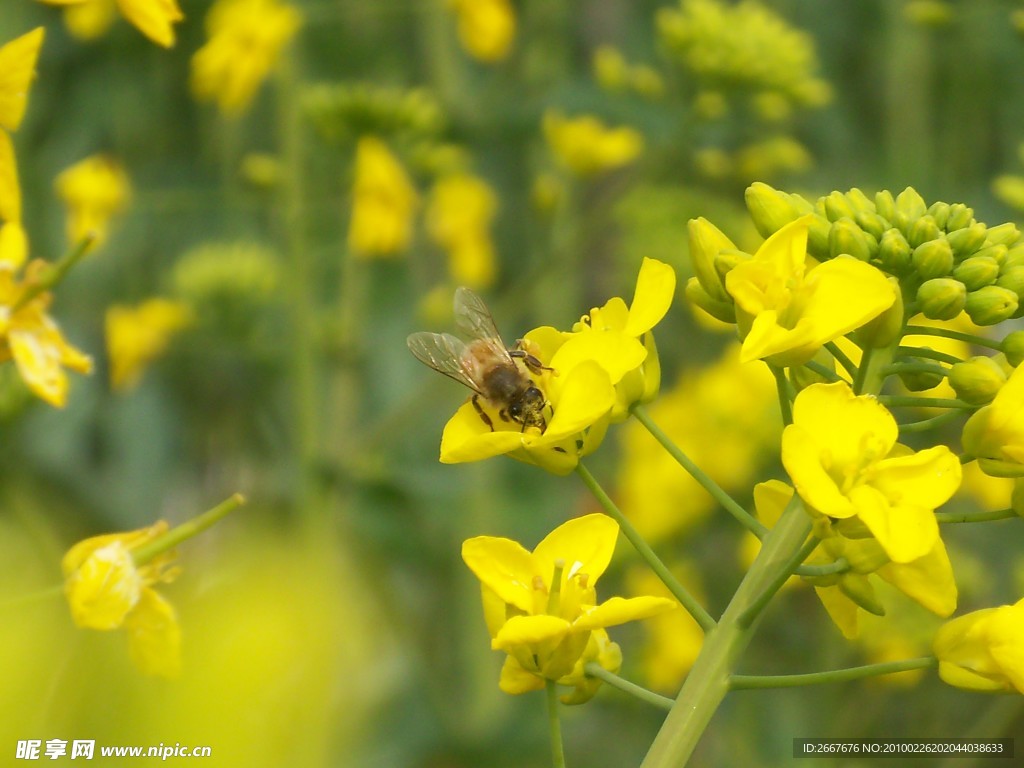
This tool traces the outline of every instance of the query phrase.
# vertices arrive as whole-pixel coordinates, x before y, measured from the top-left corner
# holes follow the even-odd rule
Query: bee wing
[[[505,349],[490,312],[481,298],[467,287],[460,287],[456,289],[454,300],[454,313],[456,322],[460,329],[472,339],[482,339],[492,342],[494,346]]]
[[[478,393],[482,394],[481,388],[467,369],[467,346],[461,339],[446,333],[417,332],[408,336],[407,345],[414,356],[427,366],[461,383]]]

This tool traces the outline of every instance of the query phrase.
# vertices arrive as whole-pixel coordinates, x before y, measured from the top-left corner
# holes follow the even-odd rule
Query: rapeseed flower
[[[939,676],[948,684],[965,689],[989,692],[1011,692],[1024,693],[1024,599],[1014,604],[980,610],[953,619],[941,627],[934,640],[933,649],[939,661]]]
[[[765,241],[752,258],[741,260],[726,274],[726,289],[735,301],[737,325],[743,341],[742,360],[764,359],[775,365],[792,366],[807,362],[825,344],[867,323],[894,304],[895,296],[884,275],[879,269],[849,256],[840,256],[813,267],[808,266],[807,245],[808,228],[812,217],[804,216],[784,226]]]
[[[467,173],[456,173],[444,177],[437,182],[432,190],[425,215],[427,231],[432,239],[447,250],[449,258],[449,272],[454,282],[476,289],[489,287],[495,281],[497,270],[495,250],[490,230],[497,208],[497,198],[492,188],[482,179]]]
[[[506,58],[511,49],[516,34],[516,18],[514,9],[510,0],[448,0],[448,5],[457,17],[459,40],[465,50],[477,60],[489,64],[498,62]]]
[[[547,679],[576,687],[563,701],[577,704],[592,697],[597,682],[586,679],[581,670],[585,660],[595,660],[615,672],[622,660],[617,646],[608,640],[605,628],[647,617],[678,607],[675,601],[661,597],[612,598],[598,605],[595,586],[611,560],[618,534],[618,524],[602,514],[593,514],[568,521],[554,530],[530,552],[512,540],[484,535],[463,542],[462,558],[481,582],[485,619],[492,640],[491,648],[508,653],[498,685],[507,693],[516,694],[543,688]]]
[[[409,247],[413,233],[413,217],[418,205],[418,196],[404,169],[382,140],[371,135],[359,139],[355,154],[352,214],[348,235],[348,246],[355,255],[368,258],[394,255]]]
[[[962,440],[964,449],[967,453],[977,458],[979,467],[988,475],[999,477],[1024,477],[1024,367],[1018,367],[1012,373],[990,404],[975,412],[968,420],[964,427]]]
[[[94,155],[83,160],[62,172],[55,181],[55,190],[68,208],[67,233],[69,242],[74,245],[90,236],[97,245],[104,241],[107,235],[109,221],[126,207],[130,194],[130,186],[124,170],[118,162],[104,155]]]
[[[184,17],[176,0],[39,0],[44,3],[65,7],[65,22],[70,32],[81,39],[92,39],[105,33],[113,21],[115,5],[122,16],[153,42],[165,48],[171,48],[175,42],[174,24],[182,21]]]
[[[174,678],[180,671],[181,632],[173,606],[152,587],[156,584],[170,582],[179,570],[171,566],[176,556],[171,552],[162,553],[146,563],[140,564],[133,559],[133,552],[168,532],[168,524],[162,520],[152,526],[135,531],[94,537],[81,541],[69,550],[62,560],[66,595],[74,623],[80,627],[101,630],[126,629],[131,659],[144,673]]]
[[[108,354],[110,359],[110,382],[112,389],[122,391],[130,390],[138,384],[146,367],[164,352],[174,335],[191,323],[191,311],[184,304],[161,298],[152,298],[135,307],[115,305],[108,308],[106,316],[106,338]]]
[[[587,178],[628,165],[640,155],[644,148],[643,136],[629,127],[609,128],[591,114],[569,119],[554,110],[545,114],[543,121],[544,135],[550,149],[560,164],[578,176]]]
[[[301,24],[302,18],[298,10],[277,0],[219,0],[210,8],[205,23],[208,41],[192,56],[191,89],[198,100],[216,102],[222,114],[232,116],[240,115],[248,108],[256,92],[275,65],[282,50],[293,37]]]
[[[958,458],[944,445],[915,452],[897,443],[898,427],[892,415],[872,396],[855,396],[845,381],[831,384],[812,384],[798,394],[793,405],[793,423],[785,428],[782,438],[782,461],[801,497],[813,512],[842,522],[855,517],[873,535],[891,561],[906,564],[930,554],[940,539],[934,509],[946,502],[958,489],[962,473]]]

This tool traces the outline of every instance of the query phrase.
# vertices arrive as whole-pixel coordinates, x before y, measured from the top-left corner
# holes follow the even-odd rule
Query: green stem
[[[600,485],[583,464],[579,463],[576,469],[577,473],[608,515],[617,522],[623,533],[644,560],[686,610],[691,614],[706,633],[715,627],[715,621],[703,607],[678,581],[632,524],[618,508]]]
[[[850,570],[850,563],[843,557],[841,557],[831,563],[816,565],[810,565],[802,564],[793,571],[795,575],[811,577],[817,577],[835,574],[844,573]]]
[[[546,680],[546,692],[548,712],[548,720],[552,754],[552,763],[555,768],[566,768],[558,708],[559,703],[556,683],[552,680]]]
[[[838,346],[835,342],[826,342],[825,348],[848,374],[852,379],[855,378],[858,372],[858,368],[842,350]]]
[[[669,698],[658,694],[623,678],[605,669],[596,660],[585,663],[584,670],[588,676],[600,679],[609,685],[655,707],[666,710],[670,710],[674,702]]]
[[[209,528],[233,511],[245,503],[245,499],[240,493],[236,493],[227,499],[208,511],[172,529],[161,536],[133,550],[132,556],[134,563],[138,566],[144,565],[158,555],[177,546],[184,541],[195,536]]]
[[[856,395],[863,394],[869,370],[873,356],[874,348],[869,347],[863,351],[859,368],[857,368],[853,383],[853,390]]]
[[[45,291],[49,290],[61,282],[67,274],[82,258],[89,250],[95,241],[95,235],[90,233],[60,258],[57,262],[45,269],[33,283],[29,285],[9,310],[12,315]]]
[[[914,325],[908,325],[905,332],[905,336],[918,335],[924,335],[940,337],[958,340],[977,346],[992,349],[997,351],[1001,350],[1001,343],[972,334],[952,330],[940,327],[934,327]]]
[[[940,523],[962,523],[985,522],[1018,518],[1021,516],[1011,508],[996,510],[989,510],[978,512],[935,512],[936,520]]]
[[[866,678],[914,670],[933,668],[938,663],[936,658],[931,656],[899,661],[873,664],[849,668],[812,673],[781,675],[733,675],[730,679],[730,689],[735,690],[794,687],[844,682]]]
[[[925,431],[943,426],[945,424],[955,420],[961,415],[961,411],[953,410],[933,417],[918,421],[905,423],[898,426],[901,433],[915,433]]]
[[[837,382],[842,380],[842,378],[839,374],[818,362],[813,360],[803,363],[803,367],[804,367],[812,371],[823,378],[831,382]]]
[[[778,522],[767,535],[758,554],[714,630],[706,636],[702,649],[681,690],[644,760],[640,768],[679,768],[685,764],[729,688],[730,675],[738,659],[753,637],[760,617],[748,617],[748,621],[741,623],[740,619],[748,612],[754,600],[772,584],[791,572],[790,564],[803,547],[811,530],[811,521],[801,505],[788,505]]]
[[[899,359],[910,358],[922,358],[934,360],[952,365],[963,361],[960,358],[953,355],[932,349],[904,346],[899,346],[897,349]]]
[[[738,622],[741,626],[749,626],[763,611],[765,607],[783,585],[797,570],[816,547],[820,541],[817,537],[811,536],[792,556],[790,560],[779,571],[775,578],[767,583],[761,593],[756,596],[745,610],[739,617]],[[789,506],[802,510],[802,504],[795,494]]]
[[[792,406],[792,400],[790,383],[786,377],[784,369],[773,365],[769,365],[770,370],[775,378],[776,382],[777,391],[783,425],[787,426],[793,423]]]
[[[767,531],[767,527],[751,515],[709,476],[694,463],[651,418],[642,405],[635,405],[632,409],[632,414],[667,451],[719,504],[741,524],[759,538],[763,538]]]
[[[948,369],[941,366],[928,363],[893,363],[882,368],[881,373],[885,376],[902,373],[930,373],[945,378],[948,374]]]
[[[877,400],[887,407],[915,407],[964,409],[966,410],[975,409],[979,406],[970,404],[958,399],[944,398],[934,398],[918,396],[880,395]]]

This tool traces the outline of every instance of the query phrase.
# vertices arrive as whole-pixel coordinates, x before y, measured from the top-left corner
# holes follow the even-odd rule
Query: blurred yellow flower
[[[56,323],[47,313],[51,300],[51,294],[36,287],[42,274],[50,267],[42,261],[31,262],[21,276],[11,263],[0,261],[0,361],[14,360],[21,378],[36,395],[52,405],[62,407],[66,403],[68,382],[64,367],[84,374],[91,372],[92,362],[88,356],[68,344]]]
[[[82,39],[91,39],[104,33],[113,19],[112,7],[115,3],[122,16],[153,42],[166,48],[172,47],[175,42],[174,24],[182,21],[184,17],[176,0],[38,0],[47,4],[66,7],[66,22],[70,32]]]
[[[487,63],[493,63],[503,60],[509,54],[516,32],[516,19],[515,12],[510,0],[448,0],[448,5],[457,16],[458,31],[459,39],[464,49],[477,60]]]
[[[611,561],[619,530],[618,525],[603,514],[593,514],[570,520],[552,531],[531,553],[512,540],[483,535],[463,542],[462,558],[481,582],[485,618],[494,649],[508,653],[499,684],[502,690],[513,695],[543,688],[546,679],[578,687],[564,702],[578,703],[592,697],[596,685],[580,690],[584,678],[576,667],[586,654],[616,672],[622,656],[602,631],[608,627],[653,616],[678,606],[675,601],[661,597],[612,598],[598,605],[594,586]],[[592,641],[594,633],[600,635],[595,645]]]
[[[644,148],[643,136],[632,128],[624,127],[612,129],[607,127],[596,117],[588,115],[570,119],[555,111],[548,111],[543,118],[543,128],[546,141],[557,160],[571,172],[582,177],[591,177],[629,164],[641,154]]]
[[[348,234],[348,246],[354,254],[364,257],[388,256],[402,251],[409,246],[413,233],[413,218],[419,202],[417,193],[402,166],[381,139],[367,135],[359,140],[355,154],[352,213]]]
[[[1017,367],[999,391],[990,404],[975,412],[968,420],[964,427],[962,440],[964,449],[967,453],[977,458],[979,467],[987,474],[997,477],[1024,477],[1024,407],[1024,367]]]
[[[934,652],[939,661],[939,675],[944,682],[957,687],[986,692],[999,692],[1006,691],[1024,693],[1024,599],[1014,604],[980,610],[953,619],[941,627],[934,640]]]
[[[107,348],[110,361],[110,383],[114,390],[126,391],[137,385],[146,367],[164,352],[173,336],[188,325],[192,319],[191,311],[184,304],[161,298],[152,298],[135,307],[112,305],[107,311],[105,324]]]
[[[39,27],[0,46],[0,127],[10,131],[17,131],[25,113],[31,83],[35,75],[35,66],[45,34],[44,27]]]
[[[497,271],[494,245],[490,233],[490,228],[497,209],[497,198],[492,188],[480,178],[466,173],[456,173],[440,179],[432,190],[425,215],[427,230],[432,239],[446,249],[449,255],[449,272],[454,282],[475,289],[488,287],[493,284]]]
[[[99,245],[106,239],[109,221],[124,210],[130,197],[130,186],[124,170],[116,160],[104,155],[93,155],[63,171],[55,180],[55,190],[68,209],[67,228],[67,238],[72,245],[82,242],[88,235],[94,237],[94,245]]]
[[[133,551],[165,534],[169,527],[164,520],[150,527],[130,532],[93,537],[77,543],[65,555],[62,562],[66,595],[75,624],[84,628],[110,630],[124,627],[128,633],[129,651],[133,662],[146,674],[173,677],[179,674],[181,633],[173,607],[151,587],[156,583],[172,581],[178,570],[170,566],[175,557],[173,552],[163,553],[141,566],[134,562]]]
[[[235,116],[247,110],[255,93],[276,63],[282,49],[294,36],[302,21],[301,13],[293,7],[274,0],[219,0],[210,9],[206,18],[207,43],[192,56],[191,88],[199,101],[216,101],[222,114]]]
[[[21,223],[21,196],[13,145],[7,133],[0,129],[0,262],[14,268],[18,267],[27,260],[28,250],[27,238]]]
[[[933,512],[955,493],[962,477],[959,459],[944,444],[915,452],[897,443],[898,425],[889,411],[871,396],[855,396],[846,382],[830,384],[812,384],[798,394],[793,406],[793,423],[785,428],[782,439],[782,461],[801,497],[815,513],[840,520],[856,517],[870,531],[892,561],[905,564],[931,553],[940,537]]]

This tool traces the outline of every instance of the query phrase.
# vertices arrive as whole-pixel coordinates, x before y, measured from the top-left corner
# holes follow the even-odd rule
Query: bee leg
[[[477,412],[481,419],[493,433],[494,430],[493,423],[490,418],[485,412],[479,403],[479,394],[474,394],[471,399],[472,405]]]
[[[531,372],[537,374],[545,370],[554,372],[554,369],[548,366],[544,366],[539,359],[522,348],[524,342],[520,338],[509,352],[511,357],[522,359],[524,363]]]

